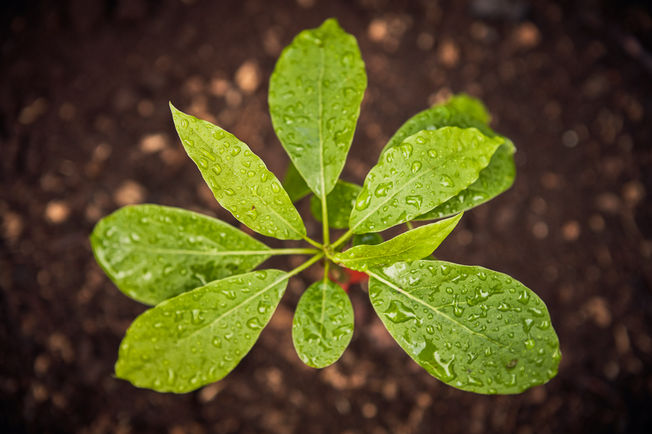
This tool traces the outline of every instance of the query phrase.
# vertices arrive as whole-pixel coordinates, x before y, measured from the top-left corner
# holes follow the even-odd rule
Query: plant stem
[[[352,230],[348,230],[347,232],[343,234],[340,238],[333,243],[331,247],[334,249],[336,248],[343,243],[353,236],[353,234]]]
[[[289,272],[287,277],[289,278],[301,272],[320,260],[324,255],[323,253],[319,253],[312,257],[312,258],[305,262],[301,265],[294,269]]]
[[[271,249],[267,251],[261,253],[261,254],[268,253],[274,255],[286,255],[301,254],[312,255],[317,254],[321,252],[321,250],[309,248],[286,248],[282,249]]]
[[[323,237],[323,245],[328,246],[330,243],[329,225],[328,221],[327,202],[326,198],[326,194],[324,194],[322,189],[322,196],[321,200],[322,210],[322,215]]]
[[[329,278],[329,271],[330,261],[326,258],[324,262],[324,282],[327,282]]]
[[[412,230],[414,228],[413,224],[409,221],[405,223],[407,228],[409,229],[407,230]]]
[[[323,245],[317,242],[306,236],[301,237],[307,242],[318,249],[321,250],[323,249]]]

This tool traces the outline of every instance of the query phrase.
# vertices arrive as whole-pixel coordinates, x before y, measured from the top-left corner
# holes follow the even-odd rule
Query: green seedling
[[[369,276],[368,291],[371,304],[389,332],[410,357],[434,377],[455,388],[483,394],[513,394],[547,382],[556,375],[560,358],[559,343],[544,302],[533,292],[510,276],[481,267],[460,265],[432,259],[431,254],[458,224],[464,212],[509,189],[515,177],[513,142],[495,133],[488,125],[490,118],[482,102],[460,94],[409,119],[390,139],[361,186],[339,180],[352,141],[367,81],[365,68],[356,40],[330,18],[318,28],[301,32],[281,54],[270,81],[269,104],[274,130],[292,161],[283,184],[245,143],[222,128],[184,113],[171,105],[172,116],[182,143],[221,206],[243,224],[259,234],[284,240],[303,240],[307,246],[273,249],[223,221],[181,209],[154,205],[128,206],[99,221],[90,238],[97,261],[123,294],[151,306],[131,324],[121,345],[115,374],[137,386],[163,392],[188,392],[224,378],[250,350],[277,308],[291,278],[314,264],[323,263],[324,278],[306,288],[295,310],[291,337],[300,360],[313,367],[322,369],[338,360],[352,339],[355,318],[348,294],[329,278],[329,268],[348,269]],[[293,202],[311,194],[309,209],[322,226],[322,241],[312,240]],[[309,259],[294,270],[255,269],[272,255],[306,255]],[[404,223],[409,230],[386,241],[378,233]],[[331,229],[345,229],[339,238],[331,241]],[[413,221],[438,220],[415,227]]]

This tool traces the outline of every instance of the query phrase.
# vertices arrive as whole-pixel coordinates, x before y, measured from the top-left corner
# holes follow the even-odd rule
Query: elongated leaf
[[[293,204],[309,194],[311,191],[292,162],[290,160],[283,182],[283,186],[287,192]]]
[[[546,306],[536,294],[517,281],[507,275],[480,267],[464,266],[441,261],[421,261],[411,263],[397,263],[384,269],[370,272],[369,294],[373,306],[390,333],[410,356],[433,376],[456,388],[484,394],[506,394],[519,393],[533,386],[545,383],[556,375],[561,356],[558,339],[552,326]]]
[[[301,32],[281,54],[270,80],[269,99],[270,113],[275,131],[290,158],[313,192],[321,198],[327,195],[334,187],[344,165],[352,140],[360,110],[360,106],[367,83],[365,68],[355,38],[343,30],[335,19],[328,19],[318,28]]]
[[[125,207],[102,219],[96,226],[91,236],[91,244],[97,261],[120,290],[133,299],[152,305],[212,281],[251,270],[269,257],[268,247],[239,230],[219,220],[182,209],[155,205],[137,205]]]
[[[252,347],[275,310],[287,286],[288,273],[277,270],[263,270],[231,277],[217,281],[165,301],[141,314],[130,326],[120,346],[119,357],[115,367],[117,377],[130,381],[133,385],[162,392],[185,393],[221,379],[233,369]]]
[[[360,271],[364,271],[370,268],[385,266],[401,261],[412,261],[424,258],[432,253],[450,233],[455,227],[461,218],[462,214],[454,217],[411,230],[378,245],[361,245],[353,247],[343,252],[334,255],[333,260],[337,263],[348,268]]]
[[[339,359],[351,340],[354,327],[354,315],[352,306],[348,296],[340,286],[330,281],[321,281],[313,284],[302,295],[297,306],[293,320],[292,333],[293,342],[297,353],[304,363],[315,368],[322,368],[330,365]]]
[[[421,131],[407,138],[401,145],[392,147],[386,152],[377,165],[370,170],[351,214],[349,226],[354,233],[378,232],[400,223],[408,221],[433,209],[456,195],[478,179],[480,171],[488,165],[491,157],[503,140],[499,138],[489,138],[475,128],[462,129],[457,127],[445,127],[432,131]]]
[[[390,139],[381,153],[381,157],[388,148],[399,145],[408,137],[422,130],[434,130],[448,126],[455,126],[461,128],[467,128],[474,127],[480,130],[484,134],[490,137],[498,136],[487,124],[490,118],[489,114],[481,101],[464,94],[460,94],[454,96],[446,102],[422,111],[413,116],[402,125]]]
[[[340,229],[348,228],[349,218],[356,199],[362,187],[352,183],[345,182],[340,180],[326,198],[329,227]],[[321,200],[316,196],[312,196],[310,202],[310,209],[312,214],[317,221],[322,222],[322,207]]]
[[[247,145],[228,132],[208,122],[183,113],[170,104],[175,126],[187,153],[197,165],[204,179],[211,189],[218,202],[244,224],[253,230],[261,234],[281,239],[299,239],[306,235],[306,230],[299,214],[275,175],[269,171],[261,159],[252,152]]]
[[[351,244],[352,246],[365,245],[376,245],[381,243],[384,241],[382,236],[377,233],[367,233],[365,234],[355,234],[352,240]]]
[[[515,168],[513,154],[509,145],[506,143],[499,147],[493,156],[488,166],[481,171],[477,180],[455,196],[432,210],[416,218],[415,220],[427,220],[436,219],[449,216],[459,212],[468,210],[486,202],[510,188],[514,181],[515,175]]]

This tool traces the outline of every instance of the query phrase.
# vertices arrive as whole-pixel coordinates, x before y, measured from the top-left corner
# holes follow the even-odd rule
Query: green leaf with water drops
[[[484,134],[490,137],[498,136],[487,124],[490,119],[488,112],[482,102],[465,94],[459,94],[454,96],[444,103],[436,105],[428,109],[422,111],[413,116],[404,123],[390,139],[381,153],[381,157],[386,150],[394,146],[400,145],[405,139],[422,130],[434,130],[448,126],[455,126],[461,128],[467,128],[474,127],[480,130]]]
[[[135,300],[152,305],[212,281],[251,270],[269,257],[269,248],[236,228],[214,218],[177,208],[154,205],[136,205],[125,207],[102,219],[95,227],[90,239],[94,254],[98,263],[121,291]]]
[[[399,262],[388,267],[367,272],[370,276],[369,292],[372,305],[390,333],[403,349],[421,366],[438,379],[458,389],[485,394],[508,394],[519,393],[533,386],[545,383],[556,375],[561,355],[557,336],[551,325],[549,313],[544,303],[536,294],[519,282],[507,275],[476,266],[466,266],[440,261],[423,260],[410,263]]]
[[[480,173],[489,163],[498,146],[502,145],[503,139],[487,137],[476,128],[443,127],[436,130],[423,130],[409,137],[401,144],[388,149],[376,166],[371,169],[366,178],[351,215],[349,227],[354,233],[379,232],[395,225],[412,220],[445,202],[456,195],[478,179]]]
[[[334,255],[333,260],[340,265],[355,270],[364,271],[370,268],[382,267],[401,261],[412,261],[424,258],[431,254],[451,232],[462,217],[461,212],[459,215],[408,231],[378,245],[361,245],[353,247],[343,252]]]
[[[309,194],[311,191],[302,177],[292,162],[290,161],[282,184],[293,203],[298,201]]]
[[[326,280],[313,283],[301,296],[294,315],[292,329],[292,337],[295,349],[300,358],[305,364],[317,368],[323,368],[330,365],[339,359],[348,345],[352,337],[354,326],[354,315],[352,306],[348,296],[340,286],[330,281]]]
[[[380,234],[376,233],[366,233],[364,234],[355,234],[352,239],[351,246],[365,245],[376,245],[382,243],[384,240]]]
[[[120,346],[119,358],[115,366],[116,376],[129,381],[135,386],[163,392],[185,393],[219,380],[229,373],[250,350],[274,312],[287,286],[288,273],[277,270],[261,270],[219,280],[165,301],[141,314],[130,326]]]
[[[247,145],[228,132],[211,123],[183,113],[170,104],[175,126],[187,153],[197,165],[203,177],[221,206],[233,214],[235,218],[253,230],[261,234],[281,239],[300,239],[306,235],[306,229],[300,216],[287,194],[274,174],[268,170],[263,161],[249,149]]]
[[[332,191],[328,194],[326,198],[328,218],[328,223],[331,228],[341,229],[348,228],[349,218],[356,199],[361,189],[361,186],[340,180]],[[317,196],[312,196],[310,202],[310,209],[313,216],[318,222],[322,222],[322,204],[320,200]]]
[[[275,132],[296,167],[311,189],[318,197],[323,198],[333,189],[344,166],[354,133],[367,81],[365,69],[355,37],[345,32],[334,19],[328,19],[318,28],[301,32],[281,54],[270,80],[269,97],[269,108]]]
[[[489,165],[480,172],[479,178],[465,189],[447,201],[428,212],[415,218],[415,220],[429,220],[441,218],[452,215],[458,212],[465,211],[475,207],[488,201],[510,188],[514,181],[515,177],[515,166],[513,156],[513,152],[508,143],[501,145],[492,157]]]

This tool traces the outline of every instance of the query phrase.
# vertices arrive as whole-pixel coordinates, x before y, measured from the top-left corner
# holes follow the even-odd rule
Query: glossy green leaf
[[[363,234],[354,234],[351,244],[352,246],[365,245],[376,245],[381,243],[384,241],[382,236],[377,233],[367,233]]]
[[[356,199],[361,189],[359,185],[339,180],[332,191],[328,194],[326,198],[328,218],[328,223],[331,228],[341,229],[348,228],[349,218]],[[322,205],[320,199],[316,196],[312,196],[310,202],[310,209],[313,216],[318,222],[322,222]]]
[[[389,140],[382,152],[381,156],[391,147],[401,144],[405,139],[422,130],[434,130],[448,126],[455,126],[461,128],[469,128],[474,127],[480,130],[484,134],[490,137],[498,136],[487,124],[490,118],[488,113],[481,101],[464,94],[460,94],[454,96],[445,103],[436,105],[428,109],[422,111],[413,116],[404,123]]]
[[[488,165],[492,156],[504,140],[497,138],[490,138],[475,128],[444,127],[433,131],[427,130],[421,131],[407,138],[402,144],[388,149],[377,165],[370,169],[351,215],[349,228],[355,233],[378,232],[400,223],[406,222],[433,209],[456,195],[478,179],[480,171]]]
[[[251,270],[269,257],[268,247],[234,227],[214,218],[177,208],[152,205],[138,205],[125,207],[102,219],[96,226],[90,238],[96,260],[120,290],[133,299],[152,305],[212,281]]]
[[[561,355],[557,336],[551,325],[549,313],[543,301],[533,292],[510,276],[480,267],[459,265],[441,261],[422,260],[410,264],[401,262],[380,270],[370,272],[369,294],[373,306],[390,333],[410,356],[433,376],[456,388],[483,394],[508,394],[519,393],[533,386],[545,383],[556,375]]]
[[[330,281],[320,281],[311,285],[302,295],[297,306],[293,320],[292,337],[295,349],[300,358],[305,364],[317,368],[322,368],[330,365],[339,359],[348,345],[352,337],[354,326],[354,315],[352,306],[348,296],[340,286]]]
[[[293,203],[298,201],[309,194],[311,191],[298,171],[292,162],[290,161],[282,184]]]
[[[328,19],[318,28],[301,32],[281,54],[270,80],[269,97],[269,108],[275,132],[296,167],[311,189],[318,197],[323,198],[332,190],[344,166],[354,133],[367,80],[364,64],[355,38],[343,30],[335,19]]]
[[[447,201],[428,212],[415,218],[415,220],[427,220],[436,219],[452,215],[459,212],[468,210],[486,202],[510,188],[514,181],[515,177],[515,166],[513,157],[513,153],[509,145],[506,143],[499,147],[493,156],[488,166],[481,171],[478,179],[458,194]]]
[[[281,239],[299,239],[306,235],[306,230],[299,214],[275,175],[269,171],[261,159],[252,152],[247,145],[228,132],[208,122],[183,113],[170,104],[175,126],[187,153],[197,165],[204,179],[221,205],[235,216],[234,217],[253,230],[261,234]]]
[[[401,261],[412,261],[424,258],[432,253],[450,233],[455,227],[461,218],[462,214],[408,231],[378,245],[361,245],[353,247],[343,252],[334,255],[333,260],[337,263],[348,268],[360,271],[364,271],[370,268],[381,267]]]
[[[162,392],[185,393],[221,379],[231,371],[250,350],[274,312],[287,286],[288,273],[277,270],[263,270],[240,275],[213,282],[163,302],[140,315],[129,328],[120,346],[119,357],[115,367],[117,377],[130,381],[133,385]]]

